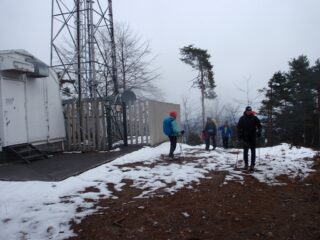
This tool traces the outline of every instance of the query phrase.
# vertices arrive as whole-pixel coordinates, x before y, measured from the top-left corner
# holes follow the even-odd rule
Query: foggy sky
[[[166,101],[180,103],[183,95],[188,96],[195,103],[199,102],[199,91],[190,89],[191,85],[190,80],[194,78],[196,73],[192,71],[190,67],[179,60],[179,49],[186,45],[193,44],[199,48],[207,49],[211,57],[211,61],[215,75],[216,91],[221,104],[228,103],[246,105],[248,100],[252,101],[253,106],[259,106],[255,99],[257,95],[256,90],[266,86],[268,81],[276,71],[288,71],[288,61],[302,54],[306,55],[313,66],[315,59],[320,58],[320,33],[319,29],[320,17],[320,0],[185,0],[113,0],[114,21],[126,23],[144,40],[149,40],[153,54],[157,56],[155,67],[159,67],[161,76],[157,83],[166,94]],[[0,0],[0,50],[13,49],[25,49],[46,63],[50,61],[51,0]]]

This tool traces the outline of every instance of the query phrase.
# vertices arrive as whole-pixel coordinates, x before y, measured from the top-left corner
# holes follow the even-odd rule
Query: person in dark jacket
[[[213,119],[211,119],[208,117],[206,122],[204,131],[203,131],[205,143],[206,146],[205,149],[208,150],[210,149],[210,140],[211,142],[213,147],[213,151],[216,147],[216,134],[217,132],[216,125]]]
[[[231,128],[229,127],[228,122],[229,121],[225,121],[224,125],[219,127],[219,131],[221,132],[221,135],[223,143],[223,146],[226,150],[228,147],[228,141],[232,134]]]
[[[174,158],[174,152],[176,148],[177,141],[177,137],[184,134],[184,130],[181,130],[178,128],[176,120],[177,114],[176,112],[170,112],[168,117],[165,118],[163,122],[163,131],[165,135],[167,135],[170,141],[170,145],[169,156],[170,158]]]
[[[238,135],[239,141],[240,139],[243,143],[243,151],[244,165],[245,163],[244,169],[247,170],[248,168],[248,153],[250,147],[251,155],[251,160],[250,171],[254,170],[256,154],[256,137],[260,137],[262,128],[260,121],[255,115],[250,106],[247,106],[243,115],[244,116],[241,116],[237,125]]]

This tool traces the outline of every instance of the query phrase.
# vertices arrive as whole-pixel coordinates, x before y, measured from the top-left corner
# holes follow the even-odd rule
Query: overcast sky
[[[150,40],[152,52],[157,55],[156,66],[160,68],[161,77],[157,82],[166,94],[166,101],[180,103],[183,95],[189,96],[194,102],[198,102],[199,98],[198,90],[190,90],[190,80],[195,76],[190,67],[179,60],[179,48],[191,44],[207,50],[211,55],[211,61],[214,67],[217,94],[221,103],[239,103],[245,106],[247,101],[247,94],[238,89],[249,90],[250,101],[257,96],[256,90],[266,86],[273,73],[279,70],[288,71],[288,61],[302,54],[307,55],[312,66],[316,59],[320,57],[320,0],[315,0],[113,0],[114,21],[126,23],[145,40]],[[11,49],[25,49],[48,64],[50,60],[50,46],[51,0],[0,0],[0,50]]]

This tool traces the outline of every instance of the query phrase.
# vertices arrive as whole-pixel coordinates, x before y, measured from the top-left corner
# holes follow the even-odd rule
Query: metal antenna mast
[[[51,37],[51,58],[50,65],[58,71],[60,81],[70,83],[74,86],[74,90],[80,103],[82,97],[96,99],[98,92],[98,85],[105,82],[106,86],[108,86],[107,80],[110,75],[113,83],[113,89],[108,92],[112,94],[118,94],[118,89],[115,46],[113,27],[112,0],[52,0],[52,14]],[[109,45],[111,49],[111,53],[107,54],[103,47],[103,41],[100,41],[98,35],[102,35],[104,29],[108,29],[104,33],[108,32]],[[109,94],[106,90],[105,96]]]

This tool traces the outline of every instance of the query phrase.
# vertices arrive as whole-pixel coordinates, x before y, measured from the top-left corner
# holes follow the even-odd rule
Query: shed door
[[[2,100],[3,104],[3,112],[4,120],[3,118],[4,126],[4,141],[6,146],[18,144],[27,142],[26,112],[25,105],[25,97],[24,82],[6,79],[3,82]]]

